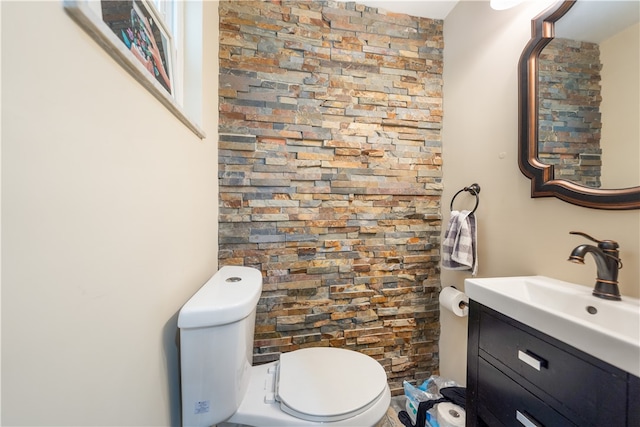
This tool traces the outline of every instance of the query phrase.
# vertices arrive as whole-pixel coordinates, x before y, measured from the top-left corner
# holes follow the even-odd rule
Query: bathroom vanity
[[[484,426],[535,426],[558,427],[562,426],[595,427],[640,426],[640,378],[488,307],[472,299],[470,303],[467,363],[467,400],[466,405],[467,427]]]

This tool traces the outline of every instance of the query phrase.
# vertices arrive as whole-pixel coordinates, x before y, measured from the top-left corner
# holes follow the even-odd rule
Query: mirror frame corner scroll
[[[518,65],[519,105],[519,146],[518,161],[521,172],[531,180],[531,197],[555,197],[567,202],[583,207],[612,210],[640,209],[640,187],[632,187],[620,189],[595,189],[580,185],[567,180],[555,179],[553,165],[543,164],[538,158],[538,60],[540,52],[554,37],[554,23],[568,12],[577,0],[563,0],[555,4],[531,20],[531,38],[521,54]]]

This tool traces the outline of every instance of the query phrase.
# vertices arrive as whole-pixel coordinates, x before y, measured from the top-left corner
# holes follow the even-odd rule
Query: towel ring
[[[476,197],[476,203],[471,213],[475,213],[479,203],[479,197],[478,195],[480,191],[480,186],[476,183],[475,183],[468,187],[465,187],[457,192],[453,197],[450,204],[450,210],[453,211],[453,204],[455,199],[460,193],[464,191],[468,192]]]

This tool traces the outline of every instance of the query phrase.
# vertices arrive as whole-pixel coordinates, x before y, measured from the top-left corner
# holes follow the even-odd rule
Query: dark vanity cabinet
[[[467,427],[483,426],[528,427],[544,426],[549,427],[575,426],[580,427],[640,427],[640,379],[472,300],[470,301],[468,347],[466,422]]]

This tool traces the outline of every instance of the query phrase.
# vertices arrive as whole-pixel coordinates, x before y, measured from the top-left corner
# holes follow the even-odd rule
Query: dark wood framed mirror
[[[594,75],[588,77],[588,90],[581,86],[579,95],[556,93],[583,83],[563,81],[549,75],[549,71],[564,75],[570,67],[575,72],[574,58],[565,59],[567,66],[548,63],[549,49],[561,41],[561,36],[553,45],[558,21],[562,18],[567,19],[569,12],[579,0],[568,0],[559,2],[531,20],[532,37],[522,52],[518,67],[519,91],[519,152],[518,159],[521,172],[531,180],[531,197],[555,197],[573,204],[590,208],[618,210],[629,209],[640,209],[640,183],[636,181],[640,176],[639,156],[636,144],[640,145],[637,135],[630,139],[627,134],[638,134],[637,129],[624,135],[622,148],[607,148],[610,154],[615,153],[619,159],[631,158],[634,163],[622,165],[618,159],[611,162],[610,169],[627,170],[633,177],[629,185],[620,185],[614,178],[612,188],[602,184],[600,177],[604,155],[600,142],[601,133],[604,126],[601,120],[600,104],[602,97],[600,90],[600,71],[603,67],[599,58],[599,45],[595,46],[597,64],[586,67],[596,70]],[[573,107],[562,106],[556,111],[548,107],[556,101],[545,99],[543,95],[550,92],[552,98],[582,98],[592,105],[568,112],[572,119],[560,117]],[[586,130],[577,130],[572,127],[577,115],[591,117]],[[570,45],[564,50],[574,52],[581,49],[570,43],[582,43],[568,38]],[[637,105],[639,96],[634,92],[623,96],[634,96]],[[639,120],[636,111],[633,122],[636,127]],[[583,25],[592,27],[594,22],[590,20]],[[580,7],[584,3],[599,3],[580,0]],[[632,148],[631,153],[626,153],[626,147]],[[608,129],[620,127],[612,124]],[[578,117],[582,127],[583,118]],[[610,4],[618,2],[598,2]],[[618,113],[612,115],[619,119]],[[632,4],[637,2],[619,2]]]

